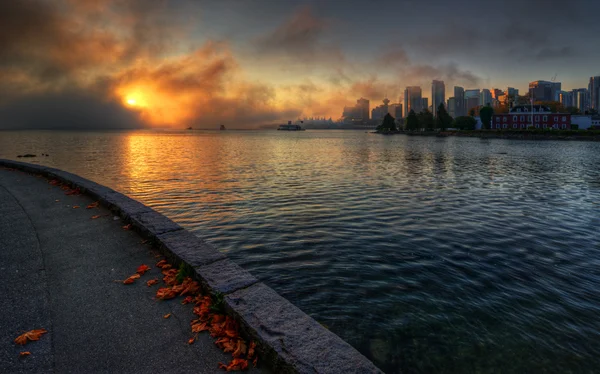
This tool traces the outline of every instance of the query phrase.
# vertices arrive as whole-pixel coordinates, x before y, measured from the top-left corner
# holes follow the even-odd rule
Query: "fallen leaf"
[[[158,279],[153,279],[146,282],[146,283],[149,288],[151,286],[158,283]]]
[[[56,199],[58,200],[55,200],[55,202],[59,202],[61,200]]]
[[[193,302],[193,300],[192,296],[188,296],[180,303],[183,305],[185,305],[189,303]]]
[[[124,226],[121,227],[125,230],[130,230],[132,228],[132,224],[128,224]]]
[[[147,265],[143,264],[137,268],[136,273],[141,274],[139,275],[144,275],[145,273],[146,272],[150,270],[150,269]]]
[[[232,355],[234,357],[239,357],[247,353],[247,347],[244,341],[240,339],[240,340],[237,341],[236,348]]]
[[[44,329],[38,329],[36,330],[32,330],[25,333],[17,337],[14,341],[15,343],[19,345],[23,345],[27,343],[29,341],[35,341],[39,340],[41,336],[48,332]]]
[[[149,242],[147,241],[149,240],[145,239],[141,241],[140,244],[145,244]]]
[[[258,356],[254,358],[253,363],[253,365],[256,369],[257,364]]]
[[[256,344],[254,341],[251,341],[251,342],[248,348],[248,352],[247,356],[249,360],[250,359],[254,356]]]
[[[97,202],[94,202],[90,204],[85,208],[87,209],[92,209],[98,207],[99,203],[99,201],[95,201]]]
[[[188,340],[188,344],[190,345],[194,343],[196,339],[196,337],[193,337]]]
[[[159,268],[163,268],[161,267],[167,264],[167,261],[163,259],[164,260],[159,261],[155,266]]]
[[[80,208],[80,206],[76,205],[71,208],[76,209]]]
[[[28,351],[24,351],[19,353],[20,357],[28,356],[32,354]]]
[[[177,296],[177,293],[175,292],[170,288],[159,288],[157,291],[156,296],[158,299],[165,300],[171,299]]]
[[[123,284],[131,284],[135,282],[135,280],[139,279],[140,277],[140,275],[139,274],[135,274],[129,277],[125,280],[124,279]]]
[[[235,358],[227,365],[220,363],[219,362],[219,367],[220,369],[224,369],[228,371],[245,370],[247,369],[248,365],[248,361],[244,359],[236,358]]]
[[[162,317],[165,319],[167,319],[171,317],[171,313],[169,313],[165,315]]]
[[[96,219],[102,217],[99,215],[95,215],[90,218],[92,219]]]

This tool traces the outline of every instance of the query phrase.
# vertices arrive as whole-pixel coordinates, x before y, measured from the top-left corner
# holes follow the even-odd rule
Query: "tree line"
[[[470,116],[461,116],[454,118],[451,117],[443,104],[439,104],[436,117],[426,107],[418,113],[411,109],[405,119],[403,124],[397,125],[395,118],[388,113],[384,118],[381,124],[377,127],[377,131],[385,133],[401,131],[445,131],[449,128],[464,130],[474,130],[476,126],[477,122],[474,117],[476,115],[474,110],[470,111]],[[482,122],[485,128],[489,129],[494,111],[492,107],[488,105],[479,110]]]

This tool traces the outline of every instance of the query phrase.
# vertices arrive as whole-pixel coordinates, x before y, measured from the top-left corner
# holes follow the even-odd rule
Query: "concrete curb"
[[[274,372],[281,373],[382,373],[375,365],[339,337],[322,326],[316,321],[230,260],[212,246],[161,214],[135,200],[102,185],[58,169],[16,161],[0,159],[0,166],[12,168],[58,180],[91,196],[127,221],[143,236],[152,241],[166,257],[176,265],[185,264],[193,269],[197,280],[212,294],[223,296],[226,311],[238,321],[242,330],[250,339],[255,340],[261,357]]]

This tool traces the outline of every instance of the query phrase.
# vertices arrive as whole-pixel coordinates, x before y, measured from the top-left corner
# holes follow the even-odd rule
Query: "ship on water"
[[[219,130],[223,131],[226,130],[225,126],[221,124]]]
[[[298,124],[292,124],[292,121],[288,121],[288,124],[284,124],[280,125],[279,126],[277,130],[280,131],[306,131]],[[302,123],[302,121],[299,122]]]

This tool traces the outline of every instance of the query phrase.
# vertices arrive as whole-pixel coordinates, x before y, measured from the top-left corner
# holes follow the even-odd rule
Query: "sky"
[[[13,128],[73,129],[154,128],[217,128],[221,123],[232,128],[252,128],[308,116],[339,118],[345,105],[353,105],[360,96],[371,100],[371,108],[387,96],[393,102],[401,101],[405,86],[421,85],[425,97],[431,97],[431,80],[445,80],[447,98],[452,95],[454,84],[468,89],[516,87],[525,92],[529,81],[557,79],[565,90],[587,87],[590,76],[600,75],[600,23],[595,20],[600,12],[600,2],[591,0],[506,0],[502,1],[374,0],[370,1],[308,0],[21,0],[0,2],[0,129]]]

